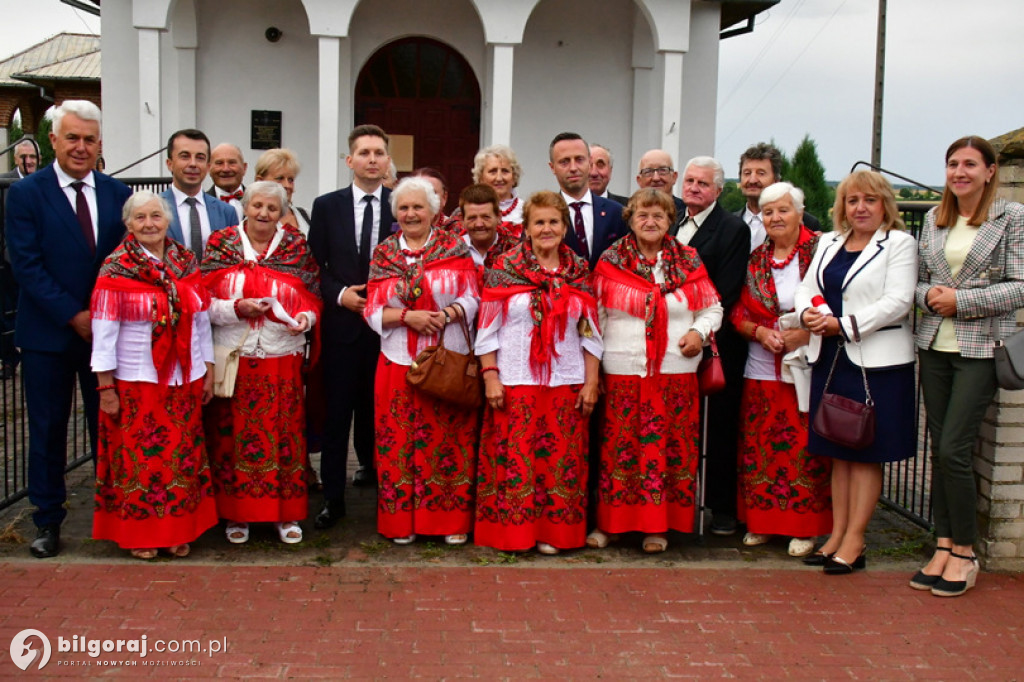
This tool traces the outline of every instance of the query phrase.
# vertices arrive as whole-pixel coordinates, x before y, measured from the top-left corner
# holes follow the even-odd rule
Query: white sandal
[[[588,548],[599,549],[603,549],[607,547],[610,542],[618,539],[617,534],[607,534],[599,529],[594,529],[586,536],[586,545]]]
[[[280,540],[284,543],[289,544],[295,544],[301,542],[303,538],[303,532],[301,527],[298,522],[289,522],[275,523]]]
[[[552,545],[542,542],[538,542],[536,546],[537,551],[542,554],[547,555],[555,555],[559,554],[560,550]]]
[[[416,538],[416,534],[412,534],[405,537],[393,538],[392,540],[394,544],[399,545],[409,545],[414,542]]]
[[[468,540],[468,534],[452,534],[445,536],[445,544],[455,546],[465,544]]]
[[[644,552],[650,554],[655,554],[665,552],[668,546],[668,541],[666,537],[657,535],[648,535],[643,540],[642,547]]]
[[[771,535],[748,532],[745,535],[742,541],[743,545],[748,546],[757,546],[768,543],[771,539]]]
[[[249,527],[248,523],[240,522],[228,522],[225,531],[227,540],[233,544],[242,544],[248,541],[249,537]]]

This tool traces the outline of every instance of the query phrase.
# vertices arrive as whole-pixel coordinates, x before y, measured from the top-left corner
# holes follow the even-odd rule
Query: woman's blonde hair
[[[836,197],[833,209],[833,221],[834,229],[843,234],[848,233],[851,229],[846,217],[846,200],[849,194],[857,192],[879,197],[882,201],[884,213],[881,227],[885,231],[892,229],[905,229],[904,223],[900,215],[892,186],[881,174],[870,170],[857,170],[850,174],[841,182],[836,191]]]
[[[255,177],[261,179],[267,179],[270,172],[280,166],[286,170],[297,176],[300,171],[300,165],[295,155],[290,149],[284,148],[274,148],[266,151],[260,156],[256,163],[254,173]]]

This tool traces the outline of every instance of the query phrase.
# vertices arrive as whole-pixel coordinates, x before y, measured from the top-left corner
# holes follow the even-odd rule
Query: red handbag
[[[726,385],[726,380],[720,357],[714,332],[711,332],[709,344],[710,352],[701,361],[697,369],[700,395],[709,395],[722,391]]]

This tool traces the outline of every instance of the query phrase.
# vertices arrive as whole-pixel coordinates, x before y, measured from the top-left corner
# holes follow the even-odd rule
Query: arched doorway
[[[458,52],[444,43],[426,37],[413,37],[392,41],[375,52],[360,71],[355,90],[355,125],[370,123],[379,125],[390,135],[410,135],[413,141],[413,167],[430,166],[442,171],[449,183],[449,212],[457,203],[459,191],[471,182],[472,161],[479,145],[481,101],[479,84],[470,66]]]

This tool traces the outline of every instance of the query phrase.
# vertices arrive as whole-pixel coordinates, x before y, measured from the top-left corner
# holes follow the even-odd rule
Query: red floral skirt
[[[464,534],[471,532],[473,517],[473,482],[479,415],[478,410],[468,410],[437,400],[414,389],[406,381],[407,366],[392,362],[381,353],[375,376],[375,426],[376,464],[378,479],[378,532],[386,538],[406,537],[412,534],[435,535]]]
[[[242,522],[284,522],[305,519],[308,512],[306,473],[306,454],[304,399],[301,372],[303,359],[301,354],[262,359],[241,357],[234,396],[230,398],[216,398],[207,406],[206,427],[218,513],[221,518]]]
[[[699,446],[699,399],[696,373],[648,377],[605,375],[606,391],[598,491],[597,526],[608,534],[635,531],[647,533],[663,533],[670,529],[687,533],[694,532]]]
[[[505,386],[504,410],[485,410],[478,467],[475,544],[508,551],[527,550],[542,542],[563,549],[581,548],[585,541],[588,461],[588,421],[575,406],[579,385],[555,387],[533,386]]]
[[[97,476],[93,529],[94,539],[112,540],[125,549],[164,548],[191,542],[218,522],[203,432],[201,400],[203,379],[186,385],[165,387],[153,383],[116,381],[121,410],[116,418],[100,412],[98,439]]]
[[[810,454],[807,450],[808,414],[799,412],[794,386],[782,382],[746,379],[741,406],[741,430],[738,449],[739,471],[738,517],[752,533],[781,535],[791,537],[810,537],[830,533],[832,524],[830,477],[832,464],[829,458]]]

